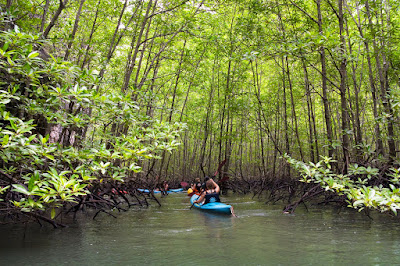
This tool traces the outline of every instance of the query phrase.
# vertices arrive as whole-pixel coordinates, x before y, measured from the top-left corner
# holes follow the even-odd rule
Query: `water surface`
[[[160,207],[154,205],[146,209],[131,209],[125,213],[116,213],[117,219],[100,213],[95,221],[91,219],[93,215],[79,218],[77,222],[65,229],[53,229],[47,226],[41,228],[37,224],[0,226],[0,254],[1,265],[185,265],[389,265],[400,264],[400,232],[398,220],[382,215],[375,215],[372,221],[364,215],[347,209],[341,210],[331,207],[312,207],[307,210],[299,208],[294,215],[283,214],[281,205],[269,206],[245,196],[237,196],[223,197],[223,201],[232,204],[238,217],[221,216],[202,212],[194,209],[190,210],[189,198],[183,193],[170,195],[160,200],[164,205]]]

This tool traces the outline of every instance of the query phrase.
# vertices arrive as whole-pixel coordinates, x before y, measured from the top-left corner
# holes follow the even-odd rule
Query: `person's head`
[[[207,176],[204,178],[204,182],[206,182],[211,178]]]
[[[212,179],[208,179],[210,180],[207,180],[206,185],[207,189],[214,189],[215,187],[214,183]]]
[[[200,178],[195,178],[195,182],[197,183],[200,182]]]

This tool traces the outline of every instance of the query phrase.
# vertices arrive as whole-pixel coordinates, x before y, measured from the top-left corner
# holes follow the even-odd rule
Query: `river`
[[[339,209],[332,207],[320,207],[298,208],[295,214],[283,214],[281,205],[266,205],[248,196],[234,196],[222,197],[223,201],[232,204],[238,217],[221,216],[205,213],[194,209],[190,210],[189,198],[184,194],[172,194],[162,199],[162,208],[155,204],[146,209],[132,208],[126,213],[116,213],[117,219],[101,213],[94,221],[91,216],[81,217],[67,228],[53,229],[47,225],[40,228],[38,224],[22,225],[1,225],[0,230],[0,265],[230,265],[389,265],[400,264],[400,232],[399,221],[384,215],[374,215],[373,221],[364,215],[348,209]]]

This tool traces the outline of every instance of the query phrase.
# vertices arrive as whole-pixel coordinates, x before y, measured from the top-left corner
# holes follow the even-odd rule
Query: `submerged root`
[[[305,202],[314,202],[318,199],[320,201],[321,195],[325,195],[325,198],[317,204],[328,204],[333,203],[341,205],[345,204],[345,198],[338,196],[326,191],[318,184],[307,184],[296,180],[298,179],[291,179],[269,175],[270,176],[261,177],[245,178],[241,176],[228,180],[228,187],[235,193],[244,194],[253,193],[253,198],[257,197],[259,198],[266,198],[265,204],[276,204],[280,202],[284,202],[283,213],[293,213],[299,205],[303,204],[307,210],[308,208]]]
[[[305,201],[315,197],[318,195],[322,194],[324,191],[319,184],[312,187],[312,188],[308,190],[302,195],[300,199],[293,203],[287,205],[283,210],[284,213],[293,213],[295,210],[299,205],[299,204],[304,203],[305,205]]]

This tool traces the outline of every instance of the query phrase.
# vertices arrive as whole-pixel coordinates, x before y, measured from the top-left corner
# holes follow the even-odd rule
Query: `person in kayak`
[[[166,196],[164,195],[168,195],[168,191],[169,187],[168,183],[165,179],[162,184],[159,187],[162,194],[162,195]]]
[[[196,194],[200,195],[202,191],[202,183],[200,182],[200,178],[196,178],[195,181],[194,186],[195,184],[193,191],[194,189],[195,194]]]
[[[209,203],[216,202],[220,202],[219,194],[220,190],[220,188],[218,184],[212,179],[210,178],[206,183],[206,189],[194,203],[200,203],[204,201],[203,205]]]
[[[211,178],[207,176],[203,179],[205,180],[203,181],[201,189],[202,189],[202,192],[207,190],[207,189],[206,185],[207,181]]]

